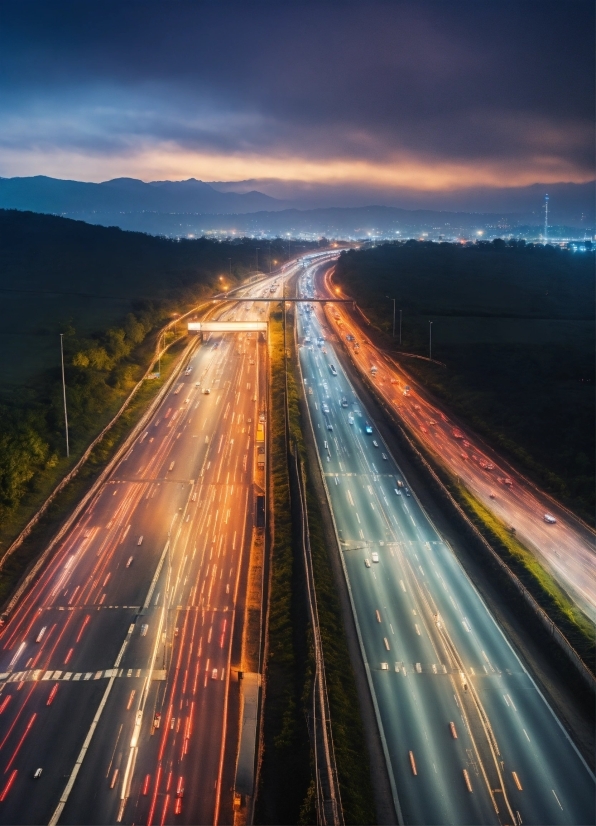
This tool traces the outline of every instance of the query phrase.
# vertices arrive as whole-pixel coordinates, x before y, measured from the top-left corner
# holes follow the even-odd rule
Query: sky
[[[95,182],[121,176],[152,180],[197,178],[207,181],[257,180],[296,189],[349,186],[380,192],[454,192],[478,188],[516,188],[538,183],[585,182],[594,179],[594,16],[592,2],[532,0],[346,2],[272,2],[188,0],[138,1],[5,0],[0,6],[0,177],[44,175]]]

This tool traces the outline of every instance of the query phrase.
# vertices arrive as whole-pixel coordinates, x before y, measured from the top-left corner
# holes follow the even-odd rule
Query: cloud
[[[0,103],[0,174],[62,174],[94,180],[125,174],[146,178],[216,178],[271,177],[333,183],[339,180],[366,181],[380,187],[456,188],[477,185],[522,185],[536,181],[586,181],[593,176],[592,8],[588,3],[448,2],[291,3],[103,2],[22,2],[0,7],[0,69],[5,85]]]

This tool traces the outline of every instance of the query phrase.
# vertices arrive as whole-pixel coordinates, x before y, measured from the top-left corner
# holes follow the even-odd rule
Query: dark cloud
[[[419,164],[512,164],[521,169],[558,170],[577,180],[593,170],[593,4],[572,0],[565,2],[457,2],[304,2],[284,3],[171,1],[167,2],[27,2],[0,5],[0,75],[3,79],[0,115],[4,122],[0,144],[12,155],[30,150],[39,154],[71,149],[84,153],[132,157],[143,148],[166,144],[185,152],[303,158],[323,162],[339,159],[390,164],[414,157]]]

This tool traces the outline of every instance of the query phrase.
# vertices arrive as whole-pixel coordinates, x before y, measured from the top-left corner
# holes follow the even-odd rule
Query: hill
[[[242,213],[265,209],[270,210],[284,206],[283,202],[256,191],[240,193],[219,191],[208,184],[191,178],[185,181],[160,181],[148,183],[133,178],[119,178],[100,183],[94,183],[55,179],[45,176],[0,178],[0,208],[26,210],[85,218],[96,213],[141,213],[145,212],[162,213]]]
[[[23,501],[37,501],[71,465],[65,459],[60,364],[60,332],[64,337],[72,463],[107,422],[149,365],[154,349],[156,330],[176,313],[224,286],[234,286],[255,270],[256,243],[245,238],[227,244],[204,239],[175,241],[34,213],[0,210],[0,337],[3,355],[0,371],[0,520],[2,537],[19,521],[17,510]],[[279,261],[287,258],[287,247],[281,242],[273,243],[271,252]],[[0,550],[6,543],[0,537]]]

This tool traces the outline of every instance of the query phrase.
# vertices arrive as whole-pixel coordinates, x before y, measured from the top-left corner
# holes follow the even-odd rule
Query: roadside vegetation
[[[34,213],[0,210],[0,334],[4,345],[0,389],[0,555],[111,418],[150,365],[155,351],[158,330],[178,314],[219,290],[233,288],[255,272],[256,242],[244,238],[228,243],[205,239],[175,241]],[[60,363],[60,332],[64,342],[70,446],[70,458],[66,459]],[[285,260],[287,247],[280,241],[272,243],[272,260]]]
[[[516,242],[481,242],[473,245],[443,244],[409,241],[341,254],[334,279],[355,299],[377,330],[381,342],[419,382],[448,404],[452,412],[467,423],[539,485],[566,504],[590,524],[594,524],[594,317],[594,255]],[[433,321],[433,358],[445,363],[445,367],[399,354],[429,355],[429,321]],[[396,338],[392,337],[393,305],[391,298],[396,298]],[[402,312],[402,348],[398,344],[400,308]]]
[[[270,600],[269,651],[265,713],[265,750],[256,823],[315,823],[315,791],[306,717],[309,712],[314,668],[312,637],[305,599],[302,552],[293,534],[284,415],[285,380],[281,312],[270,315],[271,403],[272,506],[274,510],[274,535]],[[344,632],[337,593],[329,558],[331,550],[326,546],[321,508],[314,491],[311,474],[319,472],[304,465],[311,546],[335,751],[345,821],[349,824],[375,823],[375,817],[369,765],[355,682]],[[309,424],[302,420],[299,403],[300,388],[293,343],[292,315],[288,314],[287,348],[290,352],[287,381],[290,443],[304,461],[306,454],[302,429]]]

